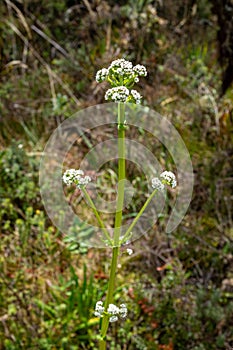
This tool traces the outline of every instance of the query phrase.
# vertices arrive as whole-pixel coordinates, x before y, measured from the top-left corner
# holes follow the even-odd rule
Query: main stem
[[[110,274],[108,288],[105,304],[105,310],[107,310],[109,304],[113,303],[113,298],[117,265],[119,250],[120,235],[121,231],[122,219],[122,214],[124,201],[125,179],[125,128],[124,124],[125,112],[125,106],[123,103],[119,103],[118,106],[118,190],[116,210],[113,241],[114,245],[112,253],[112,257],[110,270]],[[99,343],[99,350],[106,350],[106,336],[109,324],[109,315],[104,315],[101,326],[101,339]]]
[[[120,234],[121,233],[122,215],[124,202],[125,180],[125,127],[124,123],[125,113],[125,106],[123,103],[119,103],[118,106],[118,189],[117,202],[115,218],[114,235],[114,246],[119,246]]]

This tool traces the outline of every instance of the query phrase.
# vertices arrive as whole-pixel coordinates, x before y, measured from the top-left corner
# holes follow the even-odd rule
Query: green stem
[[[150,195],[139,212],[129,227],[125,233],[123,238],[122,239],[123,242],[125,238],[126,237],[131,234],[130,233],[143,213],[144,212],[146,208],[149,204],[154,196],[158,190],[156,189],[154,189],[154,190]]]
[[[125,180],[125,127],[124,123],[125,113],[125,106],[123,103],[119,103],[118,106],[118,192],[116,210],[115,220],[114,235],[114,246],[119,246],[119,242],[121,230],[122,219],[122,215],[124,202]]]
[[[99,224],[103,231],[105,236],[108,241],[109,244],[112,245],[112,240],[99,214],[94,204],[85,187],[83,187],[82,190],[84,195],[87,200],[87,201],[91,207],[97,219]]]
[[[113,251],[111,264],[109,281],[107,294],[105,304],[105,309],[106,311],[109,305],[109,304],[113,303],[113,297],[115,282],[115,280],[117,265],[119,251],[119,247],[113,247]],[[109,316],[105,315],[103,316],[101,327],[101,339],[99,345],[99,350],[105,350],[106,348],[106,340],[105,340],[109,324]]]
[[[99,350],[105,350],[106,348],[106,341],[104,340],[100,340],[99,343]]]
[[[122,214],[124,202],[125,178],[125,130],[124,121],[125,107],[123,103],[119,103],[118,106],[118,192],[116,209],[114,231],[114,246],[112,252],[112,257],[110,270],[110,274],[105,304],[105,312],[110,304],[113,303],[113,298],[115,282],[119,249],[120,237],[122,221]],[[99,343],[99,350],[106,350],[107,343],[106,342],[106,335],[108,330],[109,322],[109,316],[104,314],[102,321],[101,328],[101,339]]]

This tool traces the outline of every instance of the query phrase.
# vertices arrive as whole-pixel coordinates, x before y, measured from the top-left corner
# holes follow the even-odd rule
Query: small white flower
[[[104,311],[103,302],[101,301],[99,301],[96,303],[94,315],[97,317],[101,317]]]
[[[107,311],[110,315],[117,315],[119,313],[119,309],[116,305],[112,304],[109,304]]]
[[[88,176],[84,176],[84,172],[81,170],[71,169],[67,169],[63,175],[63,182],[67,185],[71,185],[73,182],[79,189],[84,186],[86,186],[90,181],[91,183],[91,178]]]
[[[145,76],[143,77],[147,76],[147,71],[145,67],[145,66],[139,64],[133,67],[134,72],[135,72],[140,76]]]
[[[77,184],[76,184],[79,189],[83,186],[87,186],[90,181],[91,183],[91,178],[88,176],[86,176],[82,178],[80,177]]]
[[[109,322],[114,322],[118,321],[120,315],[121,318],[126,318],[127,314],[127,308],[125,304],[122,304],[121,303],[120,308],[113,304],[109,304],[107,311],[107,312],[109,316]],[[97,317],[103,317],[103,314],[105,310],[104,306],[102,301],[98,301],[96,304],[94,314]]]
[[[142,96],[135,90],[128,91],[134,84],[139,82],[139,77],[141,76],[145,77],[147,74],[146,68],[142,65],[139,64],[133,67],[133,63],[122,58],[113,61],[108,68],[104,68],[100,70],[96,73],[96,81],[101,82],[105,80],[109,82],[112,88],[107,90],[105,94],[105,100],[109,101],[120,102],[133,102],[137,104],[140,104]]]
[[[121,81],[122,80],[121,78],[125,79],[125,78],[129,79],[133,79],[135,74],[133,70],[133,66],[132,62],[128,61],[124,59],[117,59],[112,62],[108,69],[109,69],[109,75],[111,78],[112,79],[119,82],[119,77]]]
[[[116,59],[118,60],[114,60],[109,67],[109,70],[113,69],[114,71],[120,75],[131,74],[133,73],[133,67],[132,62],[128,61],[124,59]]]
[[[133,250],[129,248],[127,248],[127,251],[128,255],[132,255],[133,254]]]
[[[67,169],[63,175],[63,182],[68,185],[71,185],[74,181],[76,177],[80,175],[84,175],[84,173],[80,170],[72,169],[68,169],[68,171]]]
[[[81,186],[86,186],[90,181],[91,183],[91,178],[88,176],[84,176],[86,177],[79,177],[77,186],[78,186],[79,189],[80,187]]]
[[[156,189],[160,191],[163,191],[165,186],[164,185],[158,178],[153,178],[152,181],[152,188]]]
[[[124,86],[118,86],[120,87],[115,87],[107,90],[105,96],[105,100],[111,100],[115,102],[126,102],[127,99],[129,95],[129,90]]]
[[[118,316],[114,315],[115,316],[111,316],[109,319],[109,322],[114,322],[118,321]]]
[[[109,321],[112,322],[116,322],[118,320],[118,316],[120,316],[122,318],[126,318],[127,314],[127,308],[125,304],[121,304],[120,307],[120,308],[116,306],[113,304],[109,304],[107,312],[109,313],[110,317]]]
[[[173,189],[174,188],[177,186],[176,178],[174,174],[175,173],[173,173],[169,171],[164,171],[160,176],[166,184],[170,185]]]
[[[131,90],[131,94],[136,104],[140,104],[142,96],[139,94],[141,93],[139,93],[135,90]]]
[[[98,83],[102,82],[107,79],[109,72],[109,70],[105,68],[102,69],[98,71],[97,70],[96,76],[96,80]]]

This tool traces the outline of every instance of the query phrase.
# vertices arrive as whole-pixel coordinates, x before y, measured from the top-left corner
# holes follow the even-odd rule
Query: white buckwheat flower
[[[173,173],[169,171],[165,171],[160,175],[160,179],[161,177],[165,183],[169,185],[173,188],[175,188],[177,185],[176,178],[174,174],[175,173]]]
[[[158,178],[153,178],[152,181],[152,188],[156,189],[160,191],[163,191],[165,186],[164,185]]]
[[[98,83],[102,82],[107,79],[109,72],[109,70],[105,68],[102,69],[98,71],[97,70],[96,76],[96,80]]]
[[[147,71],[145,67],[145,66],[139,64],[133,67],[134,72],[135,72],[140,76],[145,76],[143,77],[147,76]]]
[[[96,303],[94,315],[97,317],[101,317],[104,311],[104,309],[103,302],[101,301],[99,301]]]
[[[71,185],[73,182],[80,190],[80,188],[86,186],[90,181],[91,183],[91,178],[88,176],[84,176],[84,172],[81,170],[69,169],[65,171],[65,172],[63,175],[63,182],[67,185]]]
[[[116,102],[126,102],[127,99],[129,95],[129,90],[124,86],[118,86],[120,87],[115,87],[107,90],[105,94],[105,100],[110,100]]]
[[[139,94],[141,93],[139,93],[135,90],[131,90],[131,94],[136,104],[140,104],[142,96]]]

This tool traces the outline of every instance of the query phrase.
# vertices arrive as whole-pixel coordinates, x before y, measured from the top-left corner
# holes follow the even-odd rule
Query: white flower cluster
[[[142,96],[135,90],[131,90],[131,94],[133,98],[135,103],[138,104],[140,104]]]
[[[144,76],[143,77],[147,76],[147,72],[146,68],[142,65],[139,64],[137,65],[132,69],[140,76]]]
[[[114,69],[115,72],[120,75],[131,74],[133,70],[133,66],[132,62],[128,61],[124,59],[116,59],[118,60],[114,60],[109,67],[109,71],[110,69]]]
[[[118,316],[120,316],[122,318],[126,318],[127,314],[127,308],[125,304],[121,304],[120,307],[118,307],[113,304],[109,304],[107,311],[110,316],[109,322],[116,322],[118,320]]]
[[[119,86],[107,90],[105,94],[105,100],[110,101],[119,102],[123,102],[123,103],[132,101],[136,103],[136,104],[140,104],[142,96],[135,90],[131,90],[131,91],[124,86]]]
[[[152,188],[156,189],[160,191],[163,191],[165,187],[164,184],[166,184],[174,188],[177,186],[176,178],[174,174],[172,172],[168,171],[164,171],[160,176],[161,180],[160,179],[155,177],[155,178],[152,179]]]
[[[97,317],[101,317],[104,311],[104,309],[103,302],[101,301],[99,301],[96,303],[94,315]]]
[[[153,178],[152,181],[152,188],[159,190],[159,191],[163,191],[165,186],[164,185],[159,179],[160,178]]]
[[[127,308],[125,304],[121,304],[120,307],[117,307],[117,306],[113,304],[109,304],[107,311],[107,314],[110,316],[109,321],[110,322],[115,322],[118,320],[119,316],[122,318],[126,318],[127,314]],[[99,301],[96,303],[94,315],[97,317],[102,317],[103,314],[105,310],[102,301]]]
[[[109,319],[110,322],[116,322],[118,320],[119,308],[113,304],[109,304],[107,311],[109,315],[111,315]]]
[[[133,63],[124,59],[117,59],[112,62],[108,68],[104,68],[98,71],[96,75],[96,81],[99,83],[105,80],[109,82],[114,89],[117,87],[121,88],[124,87],[131,89],[135,83],[139,82],[139,77],[145,77],[147,74],[146,68],[142,65],[139,64],[133,67]],[[137,91],[133,90],[131,92],[131,98],[128,100],[138,103],[140,102],[141,97]],[[105,99],[114,101],[116,99],[108,98],[108,93]],[[118,98],[117,101],[118,103]]]
[[[105,68],[104,68],[100,70],[99,70],[96,75],[96,80],[98,83],[102,82],[107,79],[109,72],[109,70]]]
[[[127,99],[129,95],[129,90],[124,86],[119,86],[107,90],[105,94],[105,100],[111,100],[115,102],[126,102]]]
[[[63,182],[67,185],[71,185],[73,182],[79,189],[84,186],[86,186],[90,181],[91,183],[91,178],[88,176],[84,176],[84,172],[81,170],[71,169],[67,169],[63,175]]]
[[[175,177],[174,173],[173,173],[169,171],[164,171],[160,176],[164,181],[165,183],[169,185],[173,188],[175,188],[177,185],[176,177]]]

